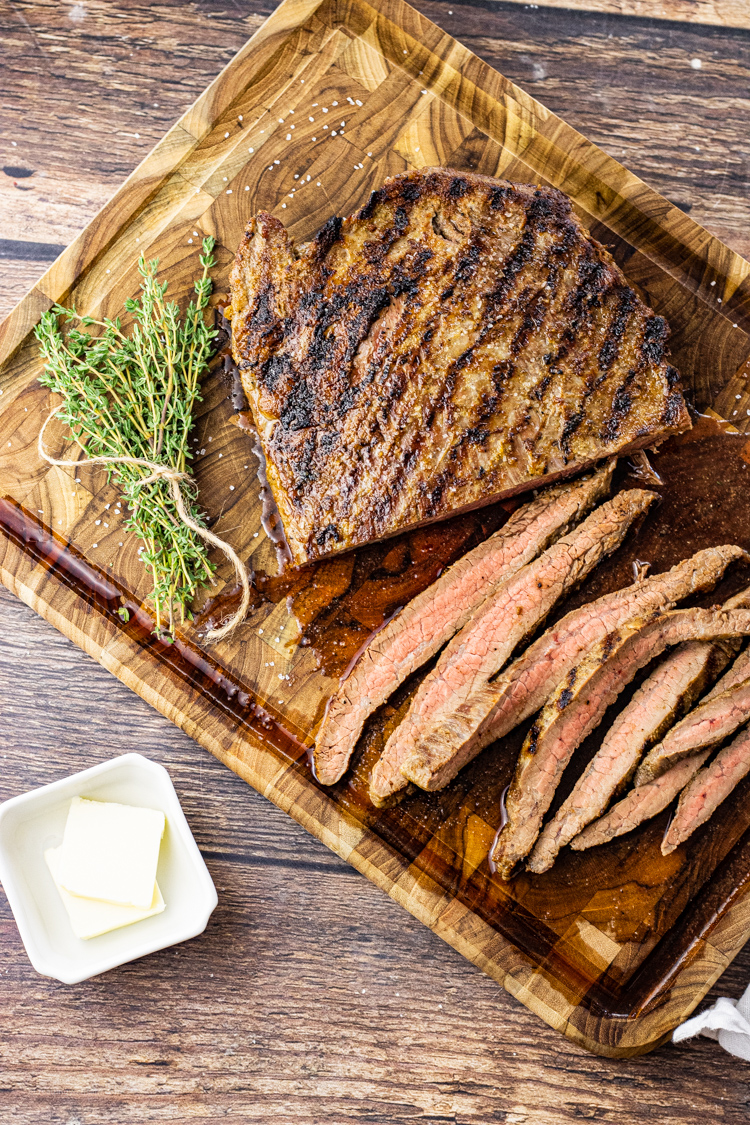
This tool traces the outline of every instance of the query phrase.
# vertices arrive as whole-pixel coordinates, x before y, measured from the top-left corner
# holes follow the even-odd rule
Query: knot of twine
[[[40,457],[51,465],[65,467],[79,467],[83,464],[140,466],[152,472],[135,483],[146,485],[163,478],[168,481],[173,499],[182,523],[197,534],[203,540],[220,549],[233,565],[237,579],[242,589],[242,597],[239,607],[227,623],[219,628],[210,630],[204,638],[212,642],[224,639],[242,622],[248,610],[251,598],[251,590],[246,568],[232,547],[208,529],[201,526],[191,517],[185,505],[181,487],[182,482],[194,483],[190,475],[154,461],[142,458],[125,456],[108,456],[86,457],[81,460],[58,459],[51,456],[44,447],[44,437],[47,425],[66,404],[62,403],[47,416],[38,436],[38,452]]]

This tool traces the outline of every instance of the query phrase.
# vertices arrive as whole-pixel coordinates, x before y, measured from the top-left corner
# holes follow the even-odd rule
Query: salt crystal
[[[225,132],[225,139],[229,137],[229,132]]]
[[[235,486],[233,485],[229,485],[230,491],[234,491],[235,490]]]
[[[702,61],[697,58],[693,58],[690,62],[691,67],[696,70],[702,69]]]
[[[251,155],[254,151],[254,150],[252,147],[248,149],[248,151]]]

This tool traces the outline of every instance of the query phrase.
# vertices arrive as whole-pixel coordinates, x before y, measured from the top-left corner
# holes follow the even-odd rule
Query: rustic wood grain
[[[744,0],[538,0],[532,7],[537,7],[600,13],[604,12],[617,16],[656,19],[743,29],[750,29],[750,14]],[[509,0],[529,7],[528,0]]]
[[[114,315],[137,289],[137,255],[158,256],[174,295],[188,292],[201,234],[216,236],[220,291],[248,215],[261,208],[273,210],[300,242],[311,236],[331,212],[351,212],[389,172],[438,163],[557,185],[570,194],[587,224],[627,266],[629,274],[673,325],[672,353],[697,403],[705,407],[737,385],[744,404],[750,323],[750,265],[547,110],[399,0],[382,3],[286,0],[155,147],[0,327],[3,397],[0,409],[0,482],[5,493],[0,576],[5,584],[140,694],[554,1026],[576,1041],[606,1054],[630,1054],[651,1048],[687,1013],[735,954],[748,924],[745,898],[722,900],[734,877],[723,873],[746,826],[742,817],[722,829],[721,844],[676,870],[657,863],[651,874],[647,919],[640,894],[620,919],[615,940],[590,920],[589,893],[546,896],[519,879],[509,890],[490,877],[485,855],[497,818],[497,793],[471,772],[444,798],[375,815],[344,788],[329,795],[316,786],[301,762],[333,682],[317,670],[313,651],[294,643],[295,624],[282,603],[257,613],[238,635],[216,650],[218,688],[188,666],[201,658],[195,630],[173,648],[151,640],[137,615],[129,628],[116,617],[121,600],[134,609],[148,594],[148,580],[114,503],[116,493],[98,469],[51,469],[36,453],[36,435],[52,403],[38,382],[39,360],[30,327],[54,301],[72,301],[81,312]],[[237,490],[228,482],[251,476],[247,438],[229,423],[222,381],[207,379],[197,425],[199,452],[194,469],[204,502],[255,570],[269,569],[271,547],[260,533],[260,495],[254,483]],[[667,964],[647,958],[692,898],[696,932]],[[48,566],[66,540],[78,554],[78,575],[88,559],[120,586],[90,573],[95,604],[76,576],[61,581]],[[595,853],[598,913],[604,912],[602,895],[635,878]],[[257,701],[269,717],[265,729],[252,716]],[[642,962],[637,994],[626,990]],[[10,501],[26,510],[19,528]],[[328,125],[320,104],[336,109]],[[742,431],[750,426],[743,413],[735,422]],[[51,429],[48,446],[63,448]]]
[[[578,38],[571,46],[567,63],[571,62],[575,56],[576,50],[585,52],[587,30],[591,31],[591,36],[596,39],[599,47],[606,43],[606,38],[605,29],[613,26],[612,21],[602,20],[597,26],[591,17],[563,17],[558,13],[544,13],[547,19],[561,20],[555,31],[549,31],[556,26],[549,22],[543,26],[537,24],[536,17],[527,12],[519,11],[507,11],[503,5],[489,28],[487,14],[477,10],[476,17],[466,5],[460,9],[461,24],[467,25],[468,16],[475,16],[471,29],[471,35],[465,37],[474,40],[472,44],[485,49],[480,52],[487,55],[491,52],[507,55],[500,64],[505,73],[513,73],[513,66],[525,72],[517,76],[530,87],[533,82],[540,81],[537,88],[544,100],[549,102],[548,90],[551,90],[553,96],[561,90],[563,99],[567,97],[569,102],[570,112],[568,116],[585,114],[581,99],[576,97],[572,79],[566,87],[566,78],[562,72],[562,65],[559,79],[557,83],[548,83],[548,88],[544,89],[544,83],[546,79],[537,80],[533,78],[532,58],[535,62],[534,55],[526,55],[525,60],[521,60],[521,48],[531,43],[535,52],[548,50],[551,57],[559,52],[571,28],[577,31]],[[671,80],[675,76],[671,72],[675,65],[675,71],[679,65],[679,60],[676,66],[671,56],[666,60],[662,60],[660,55],[658,60],[648,59],[651,52],[650,44],[655,37],[658,43],[660,31],[646,25],[642,24],[635,28],[637,34],[634,43],[631,33],[634,26],[634,21],[627,21],[627,36],[622,30],[622,35],[616,35],[615,39],[623,39],[617,45],[620,49],[620,53],[615,52],[615,56],[609,68],[609,75],[616,81],[620,81],[620,76],[623,72],[623,57],[630,57],[641,60],[642,73],[648,75],[649,80],[663,67],[665,71],[665,89],[659,91],[658,98],[652,98],[654,115],[658,105],[662,104],[663,98],[667,96],[665,92]],[[723,126],[731,132],[733,119],[732,114],[740,116],[743,110],[743,105],[747,107],[747,102],[743,102],[742,95],[737,95],[738,83],[733,80],[737,77],[737,71],[732,72],[732,67],[741,69],[742,63],[742,44],[734,43],[735,60],[731,67],[728,62],[723,78],[728,93],[735,92],[733,97],[716,99],[716,106],[712,109],[711,103],[712,99],[702,102],[698,102],[682,96],[678,97],[675,103],[674,113],[679,117],[680,112],[684,114],[685,124],[690,123],[691,128],[695,124],[689,116],[695,113],[704,114],[714,114],[713,118],[708,118],[711,124],[706,126],[706,136],[711,136],[715,124],[719,129]],[[666,168],[659,161],[659,152],[661,141],[659,134],[661,127],[660,119],[655,116],[650,120],[639,120],[639,133],[625,136],[623,143],[629,145],[633,156],[637,156],[642,151],[648,161],[650,144],[652,144],[653,157],[651,162],[653,175],[649,177],[653,182],[654,177],[662,177],[669,181],[674,165],[671,160],[664,162],[670,166]],[[235,36],[235,46],[239,46],[244,42],[245,32],[242,26],[238,29],[233,15],[229,16],[224,13],[218,13],[223,21],[222,27],[225,35],[214,36],[213,31],[216,26],[207,21],[200,25],[201,31],[201,43],[192,47],[191,62],[197,58],[204,60],[211,55],[211,51],[215,51],[217,57],[223,49],[227,55],[232,52],[226,51],[227,29]],[[743,195],[747,182],[747,161],[743,181],[742,174],[742,166],[739,170],[739,176],[733,176],[730,187],[734,194],[732,198],[732,206],[736,209],[730,215],[728,228],[730,239],[740,250],[744,249],[740,241],[743,237],[742,224],[742,207],[746,208],[743,215],[747,217],[747,195]],[[491,1113],[507,1115],[505,1119],[516,1119],[512,1115],[517,1112],[526,1111],[528,1120],[553,1120],[550,1114],[555,1112],[546,1104],[532,1105],[532,1099],[525,1099],[527,1103],[526,1107],[520,1104],[507,1108],[507,1102],[500,1108],[495,1103],[491,1109]],[[122,69],[118,82],[114,85],[124,87],[126,99],[128,86],[131,90],[138,84],[134,81],[132,68],[140,63],[133,64],[132,59],[128,59],[129,52],[125,51],[114,60]],[[106,59],[106,55],[96,56],[96,52],[90,49],[97,46],[98,40],[93,34],[85,44],[85,51],[82,46],[78,47],[78,55],[80,64],[91,68],[91,73],[98,66],[102,65],[102,59]],[[586,1116],[590,1116],[597,1099],[593,1096],[595,1100],[585,1103],[581,1101],[574,1105],[569,1102],[561,1111],[565,1116],[559,1119],[569,1119],[578,1118],[583,1110]],[[39,216],[37,220],[39,227],[30,228],[23,233],[33,240],[41,236],[38,231],[48,231],[47,237],[52,240],[56,240],[57,236],[54,232],[54,224],[50,224],[45,228],[44,208],[40,214],[38,207],[35,214]],[[79,25],[71,21],[68,27],[63,26],[57,34],[58,42],[75,43],[80,37]],[[674,1105],[670,1105],[665,1111],[672,1116],[662,1118],[666,1120],[689,1120],[686,1113],[693,1113],[692,1107],[680,1105],[678,1100]],[[596,112],[591,126],[602,128],[605,135],[609,127],[617,132],[617,118],[607,117],[606,110],[612,106],[605,106],[600,117],[596,119]],[[712,1103],[711,1095],[706,1095],[706,1100],[700,1105],[696,1105],[696,1115],[700,1111],[705,1116],[706,1108],[719,1108],[720,1104],[719,1086],[716,1085]],[[675,174],[678,182],[685,187],[692,176],[699,177],[699,170],[688,163],[685,168]],[[527,1019],[527,1026],[531,1028],[534,1036],[540,1036],[540,1043],[543,1035],[549,1035],[545,1028],[541,1027],[536,1021],[524,1016],[523,1012],[519,1012],[519,1017]],[[689,62],[690,52],[698,40],[694,38],[679,46],[681,60]],[[106,148],[99,152],[98,146],[94,146],[93,163],[105,164],[112,154]],[[448,14],[448,6],[444,4],[433,4],[434,12],[440,12],[447,27],[453,20]],[[101,8],[98,13],[101,32],[105,28],[107,16],[111,16],[112,8],[105,9]],[[609,1114],[609,1119],[616,1119],[617,1107],[613,1106],[599,1107],[599,1115]],[[38,134],[45,136],[45,128],[49,139],[58,146],[54,132],[43,122]],[[638,74],[632,81],[633,89],[638,88],[648,90],[648,83],[638,82],[643,74]],[[727,39],[724,42],[724,56],[726,60],[731,60],[732,54],[731,40]],[[586,69],[587,77],[591,70],[591,62],[595,58],[595,54],[592,50],[590,59],[585,59],[584,65],[580,70],[581,74]],[[37,1119],[32,1116],[36,1111],[33,1104],[28,1103],[24,1111],[27,1115],[24,1120]],[[733,152],[739,152],[742,161],[742,143],[747,139],[742,135],[737,143],[733,144]],[[47,23],[54,24],[54,18],[60,18],[60,12],[46,11]],[[130,15],[133,9],[129,9],[127,19],[133,18],[137,20],[139,15],[144,18],[144,23],[147,27],[147,21],[143,11],[135,10],[135,16]],[[163,68],[156,68],[159,73],[159,78],[169,90],[172,80],[165,79],[162,73]],[[706,1044],[691,1049],[700,1056],[706,1056]],[[124,140],[124,147],[132,145],[134,150],[137,145],[136,137]],[[58,80],[58,93],[65,91],[65,79],[61,76]],[[486,1120],[490,1116],[490,1107],[477,1109],[480,1117],[483,1112]],[[392,1107],[386,1107],[384,1119],[394,1119]],[[20,778],[21,782],[27,767],[26,760],[21,758],[21,769]],[[244,818],[241,811],[237,813],[237,826],[244,827]],[[667,1100],[658,1100],[655,1094],[653,1104],[667,1107]],[[673,145],[669,155],[674,156],[676,151],[681,156],[680,145]],[[119,182],[121,176],[117,179],[116,173],[109,171],[112,181],[112,186]],[[701,40],[702,46],[706,47],[710,44],[714,45],[714,40],[710,38]],[[27,14],[34,18],[33,6],[25,6],[24,10]],[[466,1102],[462,1102],[461,1108],[453,1108],[454,1115],[466,1109]],[[506,1052],[513,1046],[513,1035],[504,1040],[508,1044]],[[650,128],[657,136],[657,142],[649,142]],[[295,1114],[301,1113],[301,1101],[295,1101]],[[613,1066],[619,1064],[598,1064],[596,1060],[586,1060],[587,1064]],[[199,77],[195,92],[204,86],[206,79],[201,81]],[[621,129],[625,128],[627,116],[620,116]],[[615,101],[617,87],[614,86],[609,100]],[[188,84],[192,76],[192,67],[190,75],[180,75]],[[179,44],[173,49],[173,57],[179,57]],[[730,1114],[732,1110],[721,1105],[722,1114]],[[648,97],[643,97],[641,109],[647,108]],[[555,1050],[570,1051],[565,1045],[555,1047]],[[595,78],[589,90],[593,89],[600,75],[595,74]],[[721,152],[722,136],[716,142],[717,148]],[[561,1044],[558,1038],[550,1038],[549,1043]],[[96,113],[97,105],[89,102],[88,106]],[[741,1106],[742,1093],[739,1094],[736,1108]],[[628,1064],[641,1066],[649,1060],[642,1060],[638,1063]],[[127,740],[122,744],[129,748],[133,743]],[[367,1110],[372,1113],[374,1107],[370,1101]],[[628,56],[626,52],[628,47],[632,47],[632,55]],[[12,190],[17,192],[16,198],[23,198],[17,188]],[[83,214],[79,225],[90,216]],[[28,277],[30,281],[36,280],[29,270]],[[79,149],[73,153],[75,159],[79,159]],[[598,59],[602,59],[602,52],[598,51],[596,55]],[[179,1110],[174,1110],[175,1117],[180,1118]],[[46,642],[39,641],[40,651]],[[37,1109],[44,1114],[39,1108],[43,1102],[37,1102]],[[617,1102],[618,1107],[622,1113],[623,1105]],[[674,44],[676,40],[670,36],[670,44]],[[595,1070],[590,1073],[609,1073],[609,1071],[600,1072]],[[9,235],[17,234],[18,230],[12,230]],[[629,1115],[634,1119],[639,1119],[634,1116],[635,1110]],[[633,159],[623,161],[633,165]],[[85,209],[85,194],[81,208]],[[82,711],[79,711],[78,723],[80,723]],[[449,951],[445,951],[445,956],[453,956]],[[73,163],[71,177],[76,170]],[[10,10],[10,15],[15,17],[15,11]],[[157,134],[153,133],[152,140],[156,140]],[[114,684],[111,689],[115,691],[118,685]],[[246,1115],[243,1110],[241,1119],[245,1119]],[[164,124],[169,124],[174,114]],[[88,1119],[83,1117],[83,1110],[81,1110],[81,1119]],[[455,27],[451,30],[458,31],[460,27]],[[70,152],[65,152],[65,157],[70,156]],[[498,25],[502,35],[498,36]],[[587,132],[591,133],[594,129],[588,128]],[[726,989],[730,990],[730,984],[726,984]],[[596,99],[591,99],[594,103],[596,110]],[[31,133],[33,133],[33,126],[29,126]],[[430,939],[430,935],[425,935],[425,939]],[[533,1058],[543,1057],[543,1053]],[[13,4],[12,9],[20,7]],[[718,108],[721,100],[722,109]],[[111,66],[111,55],[108,62]],[[43,1119],[54,1119],[46,1116]],[[736,1119],[729,1116],[725,1119]],[[148,70],[148,64],[146,64],[146,74]],[[212,76],[208,72],[207,79]],[[137,706],[137,701],[131,705]],[[213,763],[207,763],[215,768]],[[486,1043],[483,1037],[481,1043]],[[52,21],[47,17],[53,16]],[[6,214],[13,214],[11,210]],[[0,230],[0,234],[7,233]],[[26,270],[26,263],[22,269]],[[500,1034],[501,1028],[496,1030]],[[531,1112],[535,1116],[528,1116]],[[605,1115],[601,1119],[608,1119]],[[35,266],[31,261],[30,266]],[[17,290],[15,296],[19,296]],[[73,212],[71,214],[82,214]],[[629,1071],[621,1073],[632,1073]],[[239,1112],[234,1108],[235,1113]],[[153,58],[151,63],[153,67]]]
[[[124,10],[106,3],[86,4],[75,19],[51,0],[4,0],[0,5],[0,41],[5,73],[14,75],[3,97],[3,167],[33,173],[22,178],[0,174],[0,192],[7,217],[3,237],[43,241],[67,245],[125,178],[270,12],[272,5],[236,0],[230,9],[218,10],[209,3],[193,5],[188,13],[173,0],[154,10],[134,2]],[[498,3],[490,13],[481,5],[423,0],[422,11],[535,96],[738,251],[750,257],[748,209],[750,146],[748,131],[749,50],[747,37],[722,30]],[[701,71],[690,68],[694,57],[702,59]]]

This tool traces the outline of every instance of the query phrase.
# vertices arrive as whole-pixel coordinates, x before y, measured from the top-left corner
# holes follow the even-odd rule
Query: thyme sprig
[[[208,272],[215,265],[213,238],[204,238],[200,258],[203,273],[194,283],[195,295],[181,316],[179,304],[166,301],[167,283],[157,281],[158,260],[140,258],[141,296],[124,302],[133,323],[125,330],[119,317],[98,319],[58,305],[43,315],[35,331],[46,368],[39,381],[64,399],[57,415],[89,457],[139,458],[185,474],[192,456],[188,446],[195,404],[201,401],[200,381],[207,368],[217,331],[206,324],[204,315],[213,286]],[[173,634],[176,620],[184,622],[194,594],[211,580],[213,569],[204,540],[180,519],[168,478],[152,479],[152,471],[141,465],[108,464],[107,473],[118,481],[131,514],[126,526],[142,540],[139,556],[152,574],[157,634]],[[196,505],[197,489],[189,478],[179,483],[186,512],[203,528],[205,518]]]

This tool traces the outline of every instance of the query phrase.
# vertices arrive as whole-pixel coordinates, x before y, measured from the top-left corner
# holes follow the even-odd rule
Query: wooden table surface
[[[145,1125],[152,1122],[350,1122],[551,1125],[581,1121],[683,1125],[746,1122],[750,1111],[750,1068],[705,1039],[626,1062],[593,1058],[568,1043],[170,724],[0,586],[0,800],[135,748],[167,766],[219,892],[219,905],[204,936],[74,987],[37,977],[26,958],[4,895],[0,895],[0,1121],[5,1125]],[[0,316],[9,310],[270,12],[264,0],[163,0],[153,5],[116,0],[0,0]],[[536,4],[416,0],[423,12],[616,157],[746,257],[750,257],[750,6],[746,0],[561,0]],[[710,994],[738,996],[750,977],[749,945]]]

